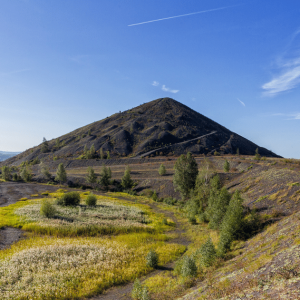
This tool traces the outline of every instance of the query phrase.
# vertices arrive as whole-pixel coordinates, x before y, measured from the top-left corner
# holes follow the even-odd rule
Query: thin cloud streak
[[[238,98],[236,99],[244,106],[246,106],[245,103]]]
[[[235,6],[230,6],[222,7],[214,9],[207,10],[191,13],[180,15],[169,17],[153,20],[148,21],[139,23],[131,24],[127,26],[131,27],[129,26],[135,26],[150,23],[166,20],[171,19],[183,17],[188,16],[199,14],[215,11],[217,11],[227,9],[229,8],[239,6],[237,5],[233,5]]]
[[[6,76],[15,74],[29,71],[32,69],[21,69],[19,70],[18,70],[7,72],[0,73],[1,76]]]
[[[153,81],[152,85],[154,86],[158,86],[159,84],[159,82],[155,81]]]
[[[173,90],[169,88],[167,88],[164,84],[162,87],[162,90],[166,92],[177,93],[180,91],[178,90]]]
[[[265,96],[274,96],[280,93],[291,90],[297,87],[300,83],[300,62],[299,43],[296,39],[300,32],[300,29],[294,33],[285,53],[278,57],[276,63],[276,67],[280,70],[278,75],[276,76],[270,81],[261,86],[264,91],[263,94]]]
[[[289,118],[285,120],[300,120],[300,113],[296,112],[298,113],[295,112],[295,113],[286,114],[282,113],[276,113],[271,115],[274,116],[280,116],[287,117]]]

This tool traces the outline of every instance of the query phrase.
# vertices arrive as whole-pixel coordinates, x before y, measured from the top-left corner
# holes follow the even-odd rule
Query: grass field
[[[159,264],[163,265],[177,258],[187,249],[183,245],[166,243],[170,237],[166,233],[173,227],[163,224],[164,215],[153,213],[149,207],[145,205],[132,203],[110,197],[99,196],[96,208],[90,209],[86,208],[83,215],[78,215],[79,208],[58,208],[58,215],[74,219],[75,226],[87,226],[87,221],[98,229],[89,231],[81,232],[74,237],[67,237],[66,235],[75,235],[76,230],[72,230],[72,234],[65,230],[65,222],[58,223],[54,220],[44,218],[39,215],[41,199],[21,201],[15,204],[0,209],[1,226],[21,227],[26,230],[33,231],[28,239],[16,243],[9,249],[0,251],[0,289],[1,299],[67,299],[79,297],[86,297],[100,293],[111,286],[131,281],[140,276],[148,273],[152,269],[146,265],[146,255],[152,248],[159,254]],[[51,202],[63,192],[49,194]],[[82,202],[87,193],[81,193]],[[105,237],[102,232],[114,234]],[[88,237],[92,233],[96,233],[97,237]],[[128,218],[128,223],[123,221],[124,217]],[[103,230],[103,228],[110,228],[110,232]],[[140,218],[146,218],[148,224],[145,224],[145,220]],[[41,232],[45,236],[40,236]],[[44,232],[41,228],[45,228]]]

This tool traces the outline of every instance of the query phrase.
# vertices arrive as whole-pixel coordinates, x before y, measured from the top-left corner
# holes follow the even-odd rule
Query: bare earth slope
[[[26,160],[29,161],[35,158],[47,158],[51,159],[55,156],[61,158],[75,159],[82,154],[85,146],[89,148],[94,144],[95,149],[99,154],[100,147],[105,152],[110,150],[111,157],[130,157],[138,156],[150,151],[152,155],[168,155],[173,154],[178,155],[189,151],[195,154],[203,154],[213,153],[217,151],[223,154],[236,153],[238,147],[241,154],[248,155],[253,155],[257,147],[262,156],[273,157],[279,157],[270,151],[257,145],[246,139],[234,133],[217,123],[184,105],[170,98],[162,98],[147,103],[123,112],[118,113],[99,121],[90,124],[60,137],[56,140],[49,141],[49,149],[48,153],[41,153],[41,145],[30,149],[16,156],[5,161],[5,164],[12,164],[17,165]],[[157,151],[152,151],[159,148],[163,148]]]

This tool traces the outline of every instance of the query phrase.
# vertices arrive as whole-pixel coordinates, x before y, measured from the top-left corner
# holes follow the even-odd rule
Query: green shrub
[[[157,201],[158,200],[158,196],[155,190],[152,195],[152,199],[155,201]]]
[[[176,198],[170,197],[166,197],[168,198],[164,198],[163,201],[165,204],[170,205],[174,205],[178,202]]]
[[[45,199],[45,200],[42,201],[42,204],[40,210],[40,214],[45,217],[49,218],[53,218],[55,216],[56,212],[55,208],[49,201]]]
[[[166,218],[163,218],[162,223],[164,225],[168,225],[168,222]]]
[[[11,178],[11,172],[8,166],[3,166],[2,169],[2,179],[6,180],[4,181],[9,181]]]
[[[62,197],[58,199],[57,204],[64,206],[75,206],[79,205],[80,201],[80,194],[77,192],[67,192],[69,193],[65,193]]]
[[[130,174],[130,170],[129,166],[126,166],[125,170],[124,175],[122,178],[121,183],[121,185],[125,190],[130,189],[134,186],[134,183],[132,179],[131,178]]]
[[[218,253],[220,256],[224,256],[226,252],[230,249],[231,242],[236,238],[243,227],[243,208],[242,204],[243,200],[240,195],[240,191],[236,191],[231,199],[229,204],[221,226],[221,230],[219,242],[218,247]]]
[[[150,300],[150,298],[147,287],[145,285],[142,290],[141,299],[142,300]]]
[[[157,253],[153,250],[150,250],[147,255],[146,258],[146,264],[148,267],[155,268],[158,266],[158,257]]]
[[[158,171],[160,173],[158,174],[162,176],[166,174],[166,169],[164,165],[162,164],[161,164]]]
[[[139,279],[136,279],[134,282],[132,292],[131,294],[133,299],[137,300],[141,299],[142,294],[143,290],[143,289],[142,285]]]
[[[67,180],[67,174],[65,169],[63,163],[60,163],[58,166],[56,173],[55,181],[56,180],[60,182],[66,182]]]
[[[225,172],[229,172],[230,168],[230,164],[227,159],[226,159],[224,163],[223,168]]]
[[[96,206],[97,200],[96,196],[93,194],[89,194],[86,199],[85,202],[87,206]]]
[[[216,250],[212,241],[210,237],[201,247],[200,249],[201,259],[201,264],[202,262],[203,266],[208,267],[212,265],[216,257]]]
[[[214,152],[214,156],[220,156],[220,153],[215,150]]]
[[[195,261],[195,260],[193,257],[185,256],[183,260],[182,266],[181,269],[181,275],[184,277],[195,277],[197,273],[197,267]]]
[[[18,181],[19,178],[17,173],[14,173],[13,176],[13,181]]]
[[[188,218],[189,222],[193,225],[194,225],[198,222],[196,220],[196,216],[194,215],[190,215]]]

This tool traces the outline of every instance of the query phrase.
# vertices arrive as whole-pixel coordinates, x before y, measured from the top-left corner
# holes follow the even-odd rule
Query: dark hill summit
[[[108,150],[111,157],[129,157],[140,156],[144,153],[151,155],[168,155],[173,154],[178,155],[189,151],[195,154],[212,154],[216,151],[222,154],[235,154],[239,147],[240,154],[247,155],[254,155],[256,148],[259,148],[259,152],[262,156],[277,157],[279,156],[270,151],[257,145],[184,105],[170,98],[162,98],[147,103],[126,111],[117,113],[104,119],[90,124],[75,130],[54,140],[48,141],[48,150],[43,152],[42,144],[26,151],[4,162],[17,165],[26,160],[30,161],[36,158],[48,158],[52,159],[53,156],[60,158],[69,158],[74,159],[79,157],[83,154],[85,145],[88,149],[94,144],[96,152],[96,158],[102,149],[105,154]]]

